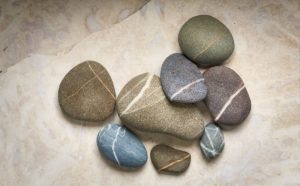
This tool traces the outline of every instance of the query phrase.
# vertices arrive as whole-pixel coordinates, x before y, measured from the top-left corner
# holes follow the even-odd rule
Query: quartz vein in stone
[[[224,138],[222,132],[219,127],[212,123],[210,123],[205,127],[203,136],[202,137],[200,140],[200,146],[203,153],[207,159],[211,159],[214,158],[219,155],[222,151],[224,147]]]
[[[197,80],[196,80],[188,84],[180,89],[171,96],[171,100],[175,98],[173,97],[175,97],[182,92],[187,89],[191,86],[199,82],[203,82],[205,80],[202,78]]]
[[[245,88],[244,84],[242,87],[238,89],[235,93],[231,95],[227,102],[224,104],[222,108],[218,114],[215,118],[215,121],[217,121],[222,115],[227,108],[231,103],[234,98]]]
[[[125,111],[121,112],[121,115],[126,114],[131,107],[138,101],[140,100],[138,99],[141,99],[144,94],[146,90],[150,85],[151,81],[153,77],[153,74],[149,75],[149,76],[145,84],[139,93],[128,105],[124,110]]]

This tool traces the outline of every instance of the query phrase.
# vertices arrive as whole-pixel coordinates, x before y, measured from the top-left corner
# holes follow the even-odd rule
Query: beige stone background
[[[0,25],[0,42],[1,50],[0,65],[8,69],[0,73],[0,185],[157,185],[300,185],[300,24],[300,0],[281,1],[277,0],[238,1],[232,0],[217,1],[205,0],[152,0],[148,2],[129,1],[130,6],[120,21],[109,21],[111,16],[119,17],[127,3],[115,3],[110,9],[105,0],[96,5],[97,1],[86,1],[92,9],[87,8],[71,1],[61,1],[58,6],[48,6],[49,1],[33,1],[31,7],[25,7],[21,10],[6,4],[10,1],[1,1]],[[177,41],[177,34],[182,24],[191,17],[200,14],[209,14],[221,20],[231,31],[234,37],[236,46],[234,53],[226,65],[236,71],[243,79],[252,100],[252,111],[246,121],[239,127],[233,130],[225,131],[225,148],[221,156],[211,162],[205,162],[199,148],[198,141],[186,142],[165,135],[137,133],[143,140],[149,153],[153,146],[162,142],[191,153],[192,159],[189,169],[183,174],[178,176],[162,175],[157,173],[149,160],[143,168],[129,171],[117,169],[100,156],[96,144],[96,135],[103,125],[110,122],[120,122],[116,114],[103,123],[90,123],[75,121],[65,117],[61,112],[57,99],[58,86],[63,77],[73,66],[87,59],[95,60],[103,64],[111,74],[117,93],[133,77],[144,72],[151,72],[159,75],[161,64],[168,55],[180,51]],[[52,31],[40,31],[39,21]],[[92,15],[90,27],[86,26],[89,14]],[[14,19],[3,21],[5,15],[11,15]],[[100,17],[104,17],[107,22],[100,26]],[[202,106],[207,123],[210,119]],[[39,15],[37,19],[31,17],[35,12]],[[15,47],[6,48],[5,42]],[[48,7],[53,14],[48,15]],[[42,7],[43,11],[33,7]],[[21,56],[26,58],[18,62]],[[22,22],[29,19],[29,24]]]

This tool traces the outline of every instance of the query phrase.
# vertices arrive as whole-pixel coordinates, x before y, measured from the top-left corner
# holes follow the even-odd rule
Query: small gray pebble
[[[210,123],[205,127],[204,132],[204,133],[201,139],[200,140],[200,147],[206,159],[212,159],[218,156],[222,151],[224,147],[225,142],[224,141],[224,137],[222,132],[220,128],[213,123]]]

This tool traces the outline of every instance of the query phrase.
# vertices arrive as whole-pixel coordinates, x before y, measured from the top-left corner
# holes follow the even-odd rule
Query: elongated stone
[[[115,104],[115,92],[112,80],[109,74],[105,68],[100,64],[96,62],[92,61],[86,61],[79,64],[70,70],[65,76],[61,82],[59,87],[58,96],[59,103],[61,108],[63,112],[69,116],[79,120],[96,121],[100,121],[106,119],[113,112]]]
[[[148,158],[146,149],[142,142],[129,130],[127,128],[117,124],[109,124],[102,128],[97,137],[97,145],[99,150],[104,156],[106,158],[118,166],[134,168],[143,166],[146,162]]]
[[[162,87],[167,97],[171,102],[188,103],[193,103],[198,102],[202,100],[206,97],[207,92],[207,88],[204,83],[204,79],[200,71],[197,66],[184,56],[181,54],[176,53],[171,55],[167,57],[162,66],[161,73],[161,79],[160,77]]]
[[[209,123],[209,124],[205,126],[204,132],[202,137],[201,138],[200,143],[200,147],[206,159],[212,159],[218,156],[223,150],[225,143],[223,134],[220,128],[213,123]]]
[[[251,109],[251,101],[249,95],[243,82],[239,75],[231,69],[222,65],[217,67],[213,67],[204,72],[205,82],[208,88],[208,93],[205,102],[210,112],[214,119],[214,121],[223,127],[230,128],[241,123],[245,120],[249,113]]]
[[[134,78],[127,83],[121,91],[117,99],[117,111],[123,123],[130,128],[144,131],[166,133],[184,139],[194,139],[200,136],[203,130],[203,124],[202,115],[197,107],[192,104],[171,104],[164,94],[161,86],[159,77],[153,74],[145,73]]]
[[[176,173],[178,174],[184,172],[189,167],[191,159],[191,155],[187,152],[172,148],[172,147],[165,145],[161,144],[152,148],[150,156],[151,156],[151,160],[154,166],[158,172],[165,173]]]

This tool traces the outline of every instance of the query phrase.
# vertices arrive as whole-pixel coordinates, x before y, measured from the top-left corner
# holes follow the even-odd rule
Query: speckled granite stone
[[[96,62],[92,61],[86,61],[81,63],[70,70],[65,76],[61,82],[59,87],[58,96],[59,103],[63,112],[67,114],[67,115],[76,119],[91,121],[99,121],[103,120],[113,113],[115,102],[115,92],[112,80],[109,74],[105,68],[100,64]]]
[[[203,128],[203,117],[197,106],[190,104],[186,105],[180,104],[171,104],[166,97],[161,86],[159,77],[155,75],[147,73],[144,73],[133,78],[124,86],[117,98],[117,110],[120,118],[128,127],[144,131],[165,133],[176,136],[180,138],[189,140],[197,138],[202,134]]]
[[[162,66],[160,78],[162,87],[167,97],[171,102],[188,103],[193,103],[198,102],[204,99],[207,93],[207,88],[204,83],[204,79],[200,71],[197,66],[184,56],[181,54],[176,53],[171,55],[166,58]]]
[[[236,72],[229,68],[224,66],[219,66],[217,67],[213,67],[204,72],[205,83],[208,87],[208,93],[205,102],[214,119],[215,122],[219,124],[223,127],[231,127],[241,123],[245,120],[249,113],[251,109],[251,101],[249,95],[245,86],[240,76]]]
[[[186,171],[190,164],[191,159],[191,155],[187,152],[176,149],[173,148],[167,145],[161,144],[152,148],[150,156],[151,156],[151,160],[154,166],[158,172],[163,173],[168,173],[179,174],[185,171]]]
[[[223,150],[225,143],[223,134],[220,128],[213,123],[209,123],[209,124],[205,126],[204,132],[200,140],[200,147],[206,159],[212,159],[218,156]]]
[[[143,166],[147,161],[148,156],[145,147],[141,141],[129,130],[125,127],[121,125],[115,124],[109,124],[104,126],[98,134],[97,139],[97,145],[99,150],[105,157],[118,166],[135,168]]]
[[[178,39],[181,49],[185,55],[200,66],[203,67],[208,67],[212,66],[219,65],[225,61],[232,53],[234,49],[234,41],[232,35],[226,26],[214,17],[207,15],[200,15],[191,18],[183,25],[179,33]]]

